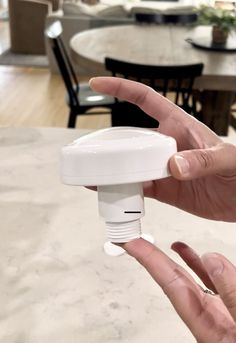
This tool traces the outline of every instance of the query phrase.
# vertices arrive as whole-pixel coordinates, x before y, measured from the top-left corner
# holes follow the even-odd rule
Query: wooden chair
[[[195,78],[201,76],[203,69],[203,64],[199,63],[190,65],[166,66],[150,65],[135,64],[110,58],[106,58],[105,61],[106,69],[111,72],[113,76],[122,77],[144,83],[148,85],[166,97],[170,91],[174,97],[174,102],[190,114],[200,119],[200,115],[196,108],[196,99],[194,95],[193,86]],[[112,126],[122,125],[126,125],[146,127],[156,127],[157,123],[154,119],[148,116],[136,106],[125,102],[121,102],[116,99],[116,105],[112,111]]]
[[[56,21],[46,29],[45,34],[49,41],[60,71],[62,77],[67,91],[67,103],[70,109],[69,113],[68,128],[74,128],[76,124],[76,119],[78,115],[85,114],[91,115],[100,114],[104,114],[104,109],[102,110],[101,108],[111,109],[115,102],[114,98],[109,96],[105,96],[92,91],[87,83],[79,83],[77,77],[63,43],[62,38],[62,26],[60,21]],[[100,107],[100,110],[93,111],[89,112],[89,110],[94,109]]]

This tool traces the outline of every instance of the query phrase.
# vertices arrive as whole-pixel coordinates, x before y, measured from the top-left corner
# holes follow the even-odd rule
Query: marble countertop
[[[61,184],[59,177],[59,155],[61,147],[87,132],[80,130],[58,129],[34,129],[0,128],[0,135],[0,235],[0,342],[9,343],[114,343],[118,341],[123,343],[164,342],[187,343],[196,342],[173,310],[167,299],[160,289],[136,261],[127,255],[119,257],[110,257],[104,254],[102,247],[105,239],[105,230],[103,221],[98,217],[96,193],[81,187],[70,187]],[[209,221],[185,213],[177,209],[150,199],[145,200],[146,214],[142,222],[143,230],[152,234],[160,248],[179,261],[169,247],[174,240],[183,240],[191,245],[201,253],[208,251],[217,251],[223,253],[236,264],[235,237],[235,224]]]

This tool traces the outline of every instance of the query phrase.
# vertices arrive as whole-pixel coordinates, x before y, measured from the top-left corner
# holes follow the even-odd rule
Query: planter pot
[[[98,0],[82,0],[82,2],[87,4],[90,5],[94,5],[98,3],[100,1]]]
[[[212,29],[212,43],[215,44],[225,44],[227,40],[228,36],[229,33],[223,30],[217,26],[213,26]]]

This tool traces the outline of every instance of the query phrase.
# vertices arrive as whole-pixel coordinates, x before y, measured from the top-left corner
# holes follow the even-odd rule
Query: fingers
[[[189,151],[182,151],[176,154],[170,159],[169,164],[170,171],[173,177],[180,180],[188,180],[205,176],[210,175],[218,174],[222,176],[236,176],[236,146],[229,144],[225,143],[221,143],[217,145],[207,149],[197,149]]]
[[[221,141],[218,136],[202,123],[198,121],[193,117],[189,115],[179,107],[146,85],[133,81],[115,77],[97,77],[90,80],[90,87],[97,92],[107,94],[132,103],[137,105],[145,112],[159,122],[159,126],[158,131],[164,134],[174,137],[177,141],[179,150],[183,150],[196,148],[213,146]]]
[[[118,98],[122,100],[128,101],[137,105],[146,113],[159,121],[165,120],[170,116],[178,116],[187,119],[186,113],[166,98],[157,93],[151,88],[141,83],[125,79],[114,77],[97,77],[90,80],[90,84],[91,88],[97,92],[106,94],[111,95]]]
[[[215,293],[217,293],[216,289],[214,285],[208,275],[203,264],[201,259],[197,253],[191,248],[189,246],[182,242],[174,242],[171,247],[174,251],[178,253],[179,255],[185,262],[198,276],[206,286],[208,288],[211,290]]]
[[[170,300],[177,312],[198,340],[202,342],[214,343],[218,342],[215,333],[215,325],[214,313],[212,313],[205,298],[210,296],[213,300],[215,298],[204,293],[187,272],[161,251],[150,243],[142,239],[138,239],[124,244],[123,247],[130,255],[134,257],[143,265],[153,278],[162,288]],[[213,307],[212,311],[215,312],[215,308]]]
[[[139,106],[145,112],[159,121],[160,125],[159,131],[163,133],[175,137],[178,143],[178,149],[185,150],[171,157],[169,165],[170,171],[173,177],[180,180],[188,180],[214,174],[219,174],[225,176],[230,176],[235,175],[236,163],[236,147],[232,145],[224,143],[210,129],[187,114],[181,109],[166,98],[162,96],[149,87],[141,83],[119,78],[111,77],[100,77],[91,79],[90,84],[92,88],[96,91],[108,94],[133,103]]]
[[[202,260],[203,264],[216,288],[221,298],[234,320],[236,321],[236,267],[222,255],[214,253],[202,255]]]
[[[185,280],[189,278],[185,274],[184,270],[160,250],[152,244],[142,239],[138,239],[127,243],[123,244],[123,248],[132,256],[135,257],[138,262],[144,266],[154,279],[163,289],[167,291],[168,287],[172,288],[174,282],[181,282],[181,274]]]

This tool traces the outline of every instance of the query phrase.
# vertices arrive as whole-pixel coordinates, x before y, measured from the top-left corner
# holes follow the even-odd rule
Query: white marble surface
[[[176,314],[160,289],[140,266],[127,255],[117,258],[105,256],[102,249],[105,236],[104,223],[98,218],[96,193],[80,187],[70,187],[61,184],[58,171],[59,152],[62,146],[76,138],[85,131],[62,129],[27,129],[1,128],[0,133],[0,238],[0,342],[9,343],[111,343],[120,342],[124,343],[163,342],[190,343],[195,341]],[[177,257],[170,250],[169,245],[176,240],[184,240],[202,253],[206,251],[218,251],[223,253],[236,263],[236,225],[210,221],[195,217],[153,200],[146,200],[146,215],[143,221],[143,231],[153,233],[158,245],[178,261]]]

